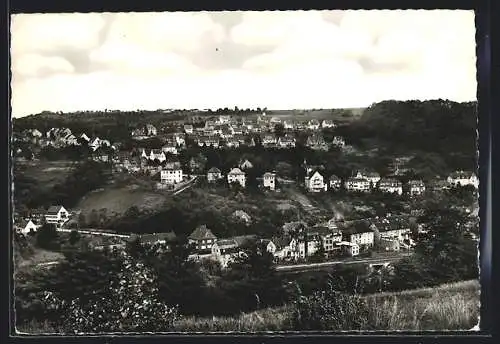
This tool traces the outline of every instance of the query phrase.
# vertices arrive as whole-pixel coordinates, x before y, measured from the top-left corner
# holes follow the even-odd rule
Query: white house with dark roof
[[[230,171],[227,175],[227,180],[229,185],[233,184],[234,183],[238,183],[241,187],[245,188],[246,184],[246,176],[244,172],[240,169],[238,168],[234,168],[230,170]]]
[[[331,120],[323,120],[321,123],[321,127],[324,128],[334,128],[336,127],[335,123]]]
[[[36,232],[39,227],[39,226],[34,223],[31,219],[25,220],[26,219],[22,219],[20,222],[15,225],[15,227],[19,233],[26,234],[32,233]]]
[[[390,178],[384,178],[379,181],[378,189],[382,192],[387,193],[402,195],[403,192],[402,183],[396,179]]]
[[[50,206],[45,215],[45,219],[46,223],[56,224],[57,225],[61,225],[68,221],[69,219],[69,213],[63,206],[60,205],[56,206]]]
[[[222,173],[220,169],[216,167],[213,167],[209,169],[207,173],[207,181],[210,182],[214,182],[218,181],[223,178]]]
[[[212,232],[206,225],[201,225],[194,230],[188,237],[188,244],[193,245],[196,250],[202,252],[210,252],[213,245],[217,240],[217,238]]]
[[[306,172],[305,181],[305,188],[310,192],[322,192],[327,190],[327,185],[324,181],[324,178],[322,174],[317,170],[309,170]]]
[[[374,246],[374,232],[371,226],[370,222],[363,220],[358,220],[360,221],[355,221],[347,226],[346,228],[342,230],[343,239],[349,242],[354,243],[360,246]]]
[[[372,185],[376,185],[380,180],[381,178],[379,173],[372,171],[358,171],[355,176],[355,178],[363,178],[368,180]]]
[[[478,189],[479,185],[479,180],[476,175],[472,172],[468,171],[457,171],[452,173],[448,176],[447,181],[450,186],[464,186],[471,185]]]

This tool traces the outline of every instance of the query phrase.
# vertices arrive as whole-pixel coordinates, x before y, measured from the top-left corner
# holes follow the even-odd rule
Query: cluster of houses
[[[44,223],[53,224],[57,226],[55,227],[60,227],[67,222],[68,222],[71,216],[70,212],[62,206],[58,205],[49,207],[44,213],[38,213],[34,212],[31,216],[32,217],[20,219],[14,223],[14,228],[18,233],[27,234],[36,232]]]
[[[381,178],[380,174],[372,171],[357,171],[355,175],[343,181],[336,175],[331,175],[328,180],[325,178],[322,166],[305,166],[306,171],[304,183],[305,188],[310,192],[323,192],[329,190],[338,190],[344,186],[347,191],[354,192],[369,192],[376,189],[384,193],[402,195],[404,191],[404,184],[397,179],[391,177],[385,178]],[[459,171],[452,173],[447,179],[445,184],[443,184],[442,188],[471,185],[477,189],[479,185],[478,178],[473,172]],[[425,193],[426,187],[422,180],[409,180],[406,187],[407,193],[412,196],[420,195]]]
[[[374,218],[338,223],[336,219],[332,219],[324,223],[311,227],[300,221],[288,223],[283,226],[283,236],[265,239],[258,238],[254,235],[240,236],[228,238],[218,238],[206,225],[202,225],[195,229],[188,238],[188,242],[195,250],[197,258],[213,259],[219,262],[222,267],[227,267],[233,258],[241,253],[242,246],[250,240],[262,243],[273,256],[277,262],[304,260],[322,250],[324,257],[355,256],[366,250],[376,247],[383,251],[398,251],[402,249],[409,249],[414,244],[410,237],[410,221],[408,217],[387,215],[383,218]],[[299,232],[297,228],[304,228],[303,232]]]
[[[84,133],[76,135],[68,128],[51,128],[44,134],[37,129],[27,129],[18,134],[14,135],[14,141],[26,142],[37,146],[44,147],[51,146],[57,148],[61,148],[69,146],[79,146],[83,144],[88,146],[94,152],[103,147],[107,147],[116,149],[109,140],[103,139],[96,136],[91,138]]]

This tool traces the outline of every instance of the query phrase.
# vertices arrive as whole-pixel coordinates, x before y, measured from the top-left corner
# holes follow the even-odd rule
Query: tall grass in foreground
[[[340,294],[335,292],[305,297],[300,301],[286,306],[266,309],[231,317],[184,317],[175,321],[173,331],[180,332],[257,332],[280,331],[300,331],[304,330],[321,331],[423,331],[470,330],[477,324],[479,315],[479,281],[467,281],[442,285],[435,288],[429,288],[390,293],[375,294],[364,297]],[[30,323],[18,328],[21,332],[40,333],[58,332],[48,323]]]

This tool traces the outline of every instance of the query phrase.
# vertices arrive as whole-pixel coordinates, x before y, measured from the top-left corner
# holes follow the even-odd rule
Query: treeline
[[[373,144],[374,140],[381,142],[389,152],[402,154],[406,154],[410,151],[421,151],[427,153],[435,153],[444,158],[447,163],[467,163],[473,167],[477,151],[477,102],[459,103],[440,99],[425,101],[385,101],[372,105],[365,110],[360,120],[339,128],[339,132],[351,142],[362,147],[368,147]]]

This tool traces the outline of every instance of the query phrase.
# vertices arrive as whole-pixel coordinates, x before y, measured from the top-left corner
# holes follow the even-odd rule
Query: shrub
[[[302,296],[299,289],[299,296],[294,302],[294,308],[291,319],[293,330],[313,330],[320,331],[322,330],[339,331],[360,330],[365,327],[368,320],[369,309],[365,299],[357,295],[349,295],[341,293],[333,289],[333,286],[330,284],[325,290],[316,292],[309,296]]]
[[[159,300],[156,278],[151,271],[142,264],[134,261],[129,257],[125,257],[123,267],[116,280],[111,282],[109,287],[112,292],[108,298],[100,296],[87,298],[76,298],[67,303],[55,294],[46,291],[45,301],[46,307],[50,309],[60,309],[64,315],[60,326],[65,333],[102,333],[125,332],[166,332],[171,330],[178,316],[177,307],[170,307]]]

